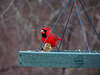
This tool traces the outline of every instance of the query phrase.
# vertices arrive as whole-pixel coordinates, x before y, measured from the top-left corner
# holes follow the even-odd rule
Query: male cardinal
[[[49,52],[53,49],[52,48],[50,43],[45,43],[44,47],[41,49],[44,49],[40,51],[42,52]]]
[[[46,42],[45,43],[50,43],[51,44],[51,47],[56,47],[57,43],[59,40],[64,40],[58,37],[53,33],[52,32],[50,33],[50,28],[49,27],[44,27],[44,28],[42,28],[42,30],[40,31],[42,33],[42,41],[43,41],[43,44],[45,40],[46,40]],[[47,36],[49,35],[48,39],[46,40]],[[49,33],[50,33],[50,36]]]

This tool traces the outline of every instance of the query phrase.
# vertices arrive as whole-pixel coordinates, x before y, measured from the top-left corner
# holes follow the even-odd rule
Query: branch
[[[12,0],[8,7],[6,8],[0,16],[1,17],[8,11],[13,4],[14,2],[14,0]]]
[[[14,69],[19,68],[18,65],[12,65],[12,66],[0,69],[0,73],[7,71],[11,69]]]
[[[91,41],[92,43],[90,47],[91,47],[91,50],[97,41],[100,45],[100,41],[99,43],[98,39],[96,35],[93,35],[94,39]],[[98,21],[97,28],[98,29],[96,29],[99,34],[100,31],[100,24],[99,26],[100,22],[100,21]]]
[[[58,9],[53,13],[51,14],[49,19],[48,19],[44,25],[46,25],[50,24],[53,19],[59,14],[61,10],[59,9]],[[67,0],[66,0],[62,2],[61,7],[65,7],[64,6]],[[52,7],[50,5],[49,3],[49,7]],[[52,10],[53,10],[53,9],[52,8]]]

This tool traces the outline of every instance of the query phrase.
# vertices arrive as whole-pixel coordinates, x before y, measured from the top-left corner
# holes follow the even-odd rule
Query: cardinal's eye
[[[44,30],[44,32],[47,32],[47,30]]]

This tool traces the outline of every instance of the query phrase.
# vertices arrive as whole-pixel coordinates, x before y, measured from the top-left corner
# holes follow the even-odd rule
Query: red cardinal
[[[45,27],[41,30],[42,36],[42,38],[43,44],[46,39],[48,35],[49,35],[49,36],[46,42],[44,43],[50,43],[51,45],[51,47],[56,47],[58,39],[59,40],[64,40],[58,37],[53,33],[51,32],[50,36],[49,34],[50,32],[50,28],[46,27]]]

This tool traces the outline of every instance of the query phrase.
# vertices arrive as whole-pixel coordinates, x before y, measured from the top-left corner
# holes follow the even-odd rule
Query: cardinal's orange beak
[[[44,30],[41,30],[40,33],[45,34]]]

